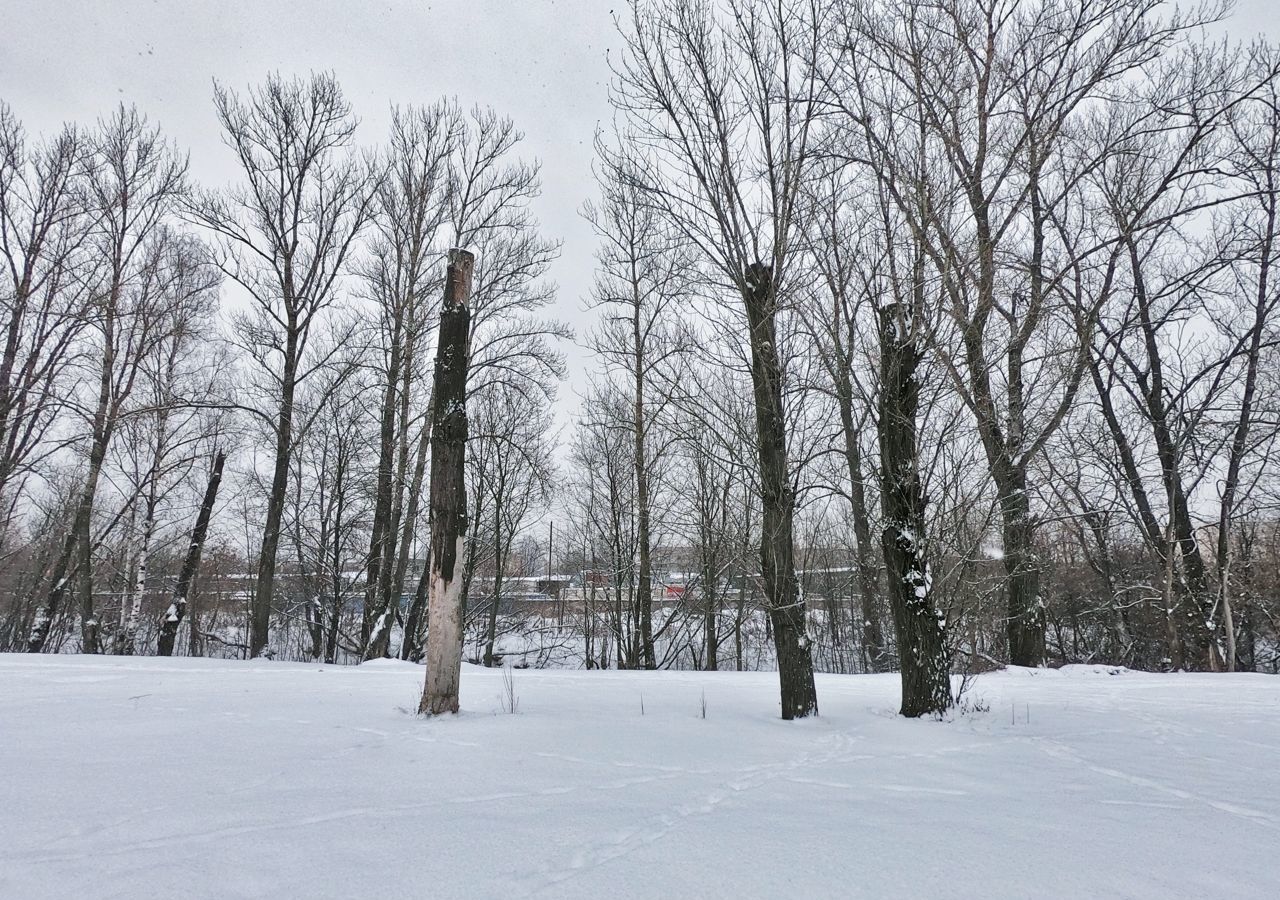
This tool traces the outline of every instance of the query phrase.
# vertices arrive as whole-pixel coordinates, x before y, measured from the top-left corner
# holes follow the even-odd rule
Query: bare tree
[[[844,493],[854,534],[863,652],[868,669],[879,670],[888,662],[882,624],[880,566],[873,541],[872,506],[866,487],[869,475],[863,447],[864,435],[874,429],[874,402],[862,358],[871,356],[864,335],[877,333],[873,312],[883,278],[884,261],[894,239],[878,211],[855,201],[854,197],[877,196],[846,166],[835,166],[809,184],[809,200],[804,221],[805,243],[814,260],[821,287],[812,292],[802,314],[821,364],[820,390],[829,393],[835,404],[840,430],[839,450],[844,464]]]
[[[365,487],[375,468],[368,459],[368,446],[377,422],[376,396],[379,391],[375,378],[348,374],[345,366],[336,366],[318,375],[299,395],[298,408],[315,421],[301,436],[296,457],[290,513],[300,589],[294,593],[292,607],[308,626],[311,657],[336,663],[339,652],[362,654],[361,631],[348,632],[347,613],[361,587],[355,574],[363,567],[376,497],[368,497]]]
[[[1222,649],[1214,644],[1215,598],[1193,511],[1198,487],[1208,479],[1224,435],[1210,424],[1226,400],[1249,335],[1228,335],[1229,324],[1210,340],[1187,343],[1183,323],[1194,319],[1231,321],[1238,313],[1221,316],[1211,305],[1231,256],[1188,237],[1184,226],[1206,209],[1228,201],[1234,191],[1221,175],[1231,169],[1229,133],[1243,103],[1276,74],[1246,73],[1223,49],[1190,44],[1160,65],[1161,77],[1139,92],[1137,102],[1110,111],[1102,134],[1125,152],[1095,178],[1108,214],[1105,234],[1118,252],[1117,276],[1129,290],[1100,307],[1097,343],[1089,361],[1096,402],[1113,440],[1118,486],[1128,494],[1139,535],[1158,559],[1168,632],[1166,658],[1171,666],[1219,667],[1222,663]],[[1144,458],[1148,448],[1154,453],[1156,468],[1148,471]],[[1243,404],[1245,418],[1252,417],[1250,402]]]
[[[317,73],[304,80],[271,75],[261,87],[251,88],[244,97],[221,85],[215,85],[215,105],[226,143],[234,151],[245,181],[221,192],[203,192],[191,209],[193,219],[211,230],[219,243],[221,270],[247,293],[251,308],[234,319],[237,340],[262,375],[260,415],[273,439],[272,469],[250,618],[249,655],[260,656],[267,648],[283,515],[288,493],[289,465],[295,442],[294,402],[299,386],[328,361],[311,346],[329,307],[336,301],[340,279],[370,212],[373,197],[367,165],[350,151],[356,121],[333,74]]]
[[[1233,282],[1239,293],[1241,309],[1221,320],[1230,323],[1239,319],[1244,328],[1231,336],[1233,355],[1238,354],[1238,394],[1220,489],[1215,556],[1218,584],[1217,612],[1221,614],[1226,671],[1237,670],[1237,612],[1232,604],[1239,578],[1233,570],[1238,554],[1234,552],[1231,537],[1266,458],[1265,451],[1275,440],[1276,405],[1265,398],[1260,388],[1263,369],[1270,358],[1280,294],[1275,267],[1280,261],[1280,77],[1280,52],[1273,46],[1255,45],[1248,61],[1246,89],[1257,92],[1232,121],[1232,155],[1238,177],[1243,181],[1244,201],[1227,211],[1225,239]]]
[[[78,352],[78,339],[90,322],[87,311],[92,285],[81,269],[93,220],[84,187],[87,141],[76,129],[66,128],[52,139],[31,144],[8,106],[0,102],[0,259],[5,269],[0,295],[4,347],[0,367],[0,557],[9,551],[5,544],[25,479],[42,460],[62,445],[50,432],[64,408],[69,372]]]
[[[172,266],[175,237],[170,221],[187,191],[187,162],[136,109],[121,106],[111,118],[101,123],[93,139],[93,165],[87,181],[95,222],[93,233],[93,300],[88,312],[98,343],[89,360],[95,390],[78,409],[87,426],[87,465],[74,517],[50,577],[50,587],[29,639],[29,650],[40,651],[47,637],[49,622],[61,604],[73,570],[79,593],[82,652],[95,653],[99,650],[100,622],[94,611],[92,557],[94,544],[91,530],[99,484],[107,453],[147,362],[168,335],[173,322],[164,312],[171,303],[186,300],[178,267]]]
[[[470,322],[466,345],[468,396],[491,387],[507,387],[523,393],[533,402],[553,396],[555,382],[564,375],[564,360],[554,343],[572,335],[566,326],[541,314],[554,297],[554,286],[543,280],[548,267],[559,251],[559,243],[543,237],[529,205],[541,190],[539,167],[514,155],[524,137],[511,120],[479,106],[452,119],[458,129],[448,169],[448,239],[454,246],[471,248],[475,254],[470,297]],[[424,417],[403,517],[396,582],[401,585],[416,521],[434,414]],[[417,652],[429,586],[429,567],[424,565],[406,620],[401,656],[408,659]],[[434,384],[427,410],[434,410]]]
[[[737,298],[746,314],[757,425],[757,443],[763,511],[761,564],[779,671],[783,719],[803,718],[818,712],[804,610],[795,575],[793,536],[794,493],[791,483],[776,324],[779,307],[788,301],[796,253],[797,211],[813,157],[816,124],[822,101],[814,64],[823,35],[825,14],[820,4],[798,0],[768,4],[731,0],[723,11],[704,0],[636,0],[624,37],[628,46],[616,73],[611,99],[627,124],[623,138],[639,146],[634,184],[720,277],[723,290]]]
[[[163,512],[162,508],[180,490],[211,437],[216,442],[221,423],[211,383],[221,359],[203,350],[209,345],[220,280],[217,272],[209,263],[207,250],[193,238],[173,242],[166,261],[169,303],[153,312],[160,321],[162,336],[144,363],[136,391],[138,408],[122,419],[118,453],[125,481],[132,497],[126,555],[127,582],[113,652],[131,654],[135,651],[148,570]]]
[[[620,669],[640,667],[642,658],[639,601],[634,568],[637,560],[634,443],[629,432],[632,409],[627,397],[611,384],[595,386],[584,399],[584,413],[576,432],[570,460],[578,473],[576,488],[582,529],[590,544],[588,579],[593,590],[601,586],[606,597],[601,600],[612,638],[615,666]]]
[[[422,393],[427,345],[439,282],[440,247],[437,240],[449,221],[452,165],[465,129],[460,111],[447,100],[425,107],[394,111],[384,175],[377,189],[371,224],[374,232],[363,273],[367,290],[379,313],[378,345],[381,351],[382,390],[378,464],[362,636],[366,659],[387,653],[390,630],[386,622],[403,589],[418,506],[421,473],[409,485],[411,437],[415,423],[419,426],[419,473],[429,432],[413,400]]]
[[[512,550],[520,533],[537,504],[544,503],[549,499],[554,471],[550,456],[550,416],[545,408],[531,407],[527,398],[511,388],[490,388],[469,399],[475,410],[469,430],[470,456],[476,458],[483,470],[479,479],[484,487],[486,512],[492,521],[493,568],[494,574],[489,602],[486,608],[484,666],[494,666],[498,616],[504,588],[504,579]]]
[[[916,434],[920,386],[916,374],[921,355],[919,334],[924,325],[920,314],[901,304],[889,304],[880,311],[881,373],[879,427],[884,524],[882,543],[888,576],[889,594],[898,637],[902,692],[901,714],[910,717],[943,712],[951,706],[950,666],[945,635],[945,617],[936,608],[931,595],[933,576],[927,548],[925,501],[919,467],[920,456]]]
[[[179,627],[186,615],[189,592],[197,572],[217,497],[226,458],[225,452],[219,449],[215,454],[207,484],[180,572],[174,588],[171,600],[163,615],[157,651],[158,656],[172,656]]]
[[[623,153],[613,151],[597,139],[598,181],[602,196],[599,203],[588,203],[583,210],[599,241],[592,306],[603,314],[599,329],[591,336],[591,347],[602,360],[606,373],[618,372],[632,396],[630,428],[635,445],[633,457],[636,508],[637,586],[641,666],[656,668],[652,615],[652,580],[651,478],[659,443],[651,433],[658,418],[648,404],[661,399],[654,396],[655,371],[682,349],[673,326],[673,308],[683,300],[688,290],[688,272],[693,263],[669,223],[640,196],[630,162]]]
[[[940,3],[888,0],[884,3],[846,4],[841,75],[833,84],[862,147],[850,153],[867,161],[926,252],[945,289],[943,316],[931,343],[945,358],[955,388],[976,420],[1001,508],[1010,660],[1036,666],[1044,659],[1044,610],[1032,507],[1032,465],[1072,407],[1085,372],[1095,310],[1111,288],[1108,265],[1114,261],[1113,244],[1082,248],[1070,239],[1072,224],[1085,214],[1081,191],[1087,177],[1106,163],[1115,150],[1107,143],[1090,157],[1071,138],[1091,117],[1094,104],[1157,56],[1185,29],[1213,17],[1213,9],[1162,21],[1149,0],[1060,0],[1034,5],[1012,0],[944,0]],[[1102,283],[1083,295],[1078,277],[1082,264],[1102,267]]]

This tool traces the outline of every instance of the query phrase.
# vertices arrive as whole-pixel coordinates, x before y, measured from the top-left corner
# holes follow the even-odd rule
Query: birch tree
[[[0,260],[5,268],[0,294],[0,326],[3,330],[3,356],[0,360],[0,530],[0,555],[7,554],[9,532],[27,477],[38,469],[41,462],[63,445],[52,430],[64,410],[72,369],[79,352],[79,339],[90,323],[91,280],[81,277],[93,217],[84,187],[88,137],[69,126],[50,139],[31,140],[7,105],[0,103]]]
[[[136,109],[122,106],[100,125],[92,140],[92,167],[86,182],[95,224],[91,233],[93,294],[88,313],[95,346],[86,361],[87,381],[93,385],[76,409],[84,421],[86,466],[73,520],[49,577],[50,586],[28,642],[28,650],[39,651],[47,638],[49,624],[73,582],[79,603],[82,652],[99,652],[101,623],[94,609],[93,532],[95,505],[106,456],[136,387],[142,382],[145,364],[166,337],[172,322],[165,314],[165,307],[183,294],[170,256],[177,238],[171,229],[177,209],[187,194],[187,161]]]

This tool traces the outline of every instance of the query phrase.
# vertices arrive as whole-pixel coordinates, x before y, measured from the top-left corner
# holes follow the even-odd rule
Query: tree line
[[[744,605],[727,594],[752,592],[782,680],[784,717],[815,711],[811,669],[902,670],[905,715],[943,711],[954,699],[947,673],[1003,663],[1104,662],[1156,669],[1275,669],[1275,343],[1279,54],[1273,45],[1220,38],[1230,5],[1206,3],[1179,10],[1153,0],[852,0],[848,2],[655,0],[632,4],[620,25],[626,49],[612,69],[613,123],[597,136],[600,202],[586,211],[602,240],[594,301],[604,312],[590,339],[600,363],[576,437],[571,496],[586,555],[636,588],[608,614],[620,664],[654,665],[650,558],[658,545],[685,546],[684,618],[663,608],[661,629],[677,629],[703,609],[684,657],[714,668],[723,642],[740,658]]]
[[[0,110],[0,224],[7,337],[0,382],[0,490],[6,599],[0,637],[8,648],[141,651],[182,631],[186,651],[347,661],[422,654],[430,583],[427,499],[436,390],[431,371],[450,247],[474,251],[465,381],[467,537],[460,549],[461,632],[474,660],[494,665],[508,650],[590,667],[778,668],[784,718],[817,712],[813,671],[902,671],[905,715],[941,712],[955,701],[950,674],[1003,663],[1102,662],[1153,669],[1277,670],[1275,337],[1277,202],[1280,198],[1280,50],[1227,38],[1228,2],[1176,9],[1154,0],[637,0],[622,14],[608,95],[614,115],[595,135],[595,187],[581,211],[598,239],[584,345],[593,367],[568,431],[557,430],[553,409],[571,330],[547,314],[558,242],[543,235],[530,209],[541,183],[511,120],[449,100],[394,110],[389,137],[374,151],[355,144],[356,119],[333,76],[273,77],[243,93],[217,84],[213,103],[239,178],[217,191],[192,184],[184,155],[129,106],[93,126],[34,140]],[[517,610],[510,585],[541,574],[550,597]],[[200,562],[201,517],[221,481],[213,543]]]
[[[180,627],[189,651],[363,659],[387,654],[392,622],[421,634],[428,587],[418,565],[433,401],[430,370],[448,248],[470,246],[477,256],[469,327],[467,401],[484,422],[474,435],[478,487],[516,441],[527,466],[508,465],[495,489],[509,520],[546,483],[549,407],[565,365],[558,343],[569,330],[544,313],[554,294],[544,275],[560,244],[542,235],[529,207],[540,191],[539,166],[520,155],[521,133],[508,118],[449,100],[392,110],[389,139],[373,151],[355,145],[356,118],[333,75],[274,76],[242,93],[217,83],[213,105],[239,177],[223,190],[200,187],[190,177],[187,157],[136,109],[125,105],[91,127],[68,126],[54,137],[29,137],[7,107],[0,107],[0,239],[8,276],[3,291],[6,331],[0,440],[5,448],[1,555],[7,584],[2,643],[10,649],[172,653]],[[203,569],[209,603],[196,614],[191,583]],[[216,545],[199,565],[214,506]],[[158,561],[174,591],[158,590]],[[141,615],[147,591],[160,615]]]

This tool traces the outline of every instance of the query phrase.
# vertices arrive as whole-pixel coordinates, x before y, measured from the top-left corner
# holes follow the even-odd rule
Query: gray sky
[[[595,126],[609,117],[606,95],[608,48],[618,48],[612,10],[625,8],[622,0],[0,0],[0,95],[32,132],[49,132],[65,121],[90,122],[122,100],[135,103],[190,153],[194,177],[213,187],[237,177],[231,154],[222,146],[212,108],[211,81],[215,77],[241,89],[274,69],[289,74],[332,68],[362,120],[359,141],[372,146],[385,138],[390,104],[422,103],[450,94],[465,104],[482,103],[512,117],[527,136],[525,152],[543,162],[544,195],[536,209],[548,235],[564,239],[564,253],[551,272],[561,289],[556,312],[580,329],[589,319],[581,307],[591,280],[593,237],[576,212],[591,192],[591,141]],[[1240,0],[1229,31],[1242,40],[1262,31],[1280,38],[1280,0]],[[563,399],[573,404],[572,387],[581,386],[586,363],[579,351],[568,347],[573,377]]]
[[[210,95],[213,77],[238,88],[261,81],[267,72],[302,73],[315,69],[333,69],[361,120],[358,141],[371,146],[385,139],[391,104],[426,103],[446,94],[466,104],[483,103],[512,118],[527,137],[522,152],[543,162],[544,193],[536,209],[547,235],[564,239],[563,254],[550,273],[561,289],[555,313],[580,329],[590,318],[581,309],[591,282],[593,238],[577,211],[591,192],[591,142],[597,124],[608,119],[606,49],[617,42],[609,0],[105,0],[0,0],[0,94],[31,132],[50,132],[66,121],[90,123],[120,101],[133,102],[190,153],[193,175],[206,186],[217,186],[238,178],[234,159],[221,142]],[[567,347],[573,376],[562,397],[573,405],[572,386],[581,385],[587,362],[575,347]]]

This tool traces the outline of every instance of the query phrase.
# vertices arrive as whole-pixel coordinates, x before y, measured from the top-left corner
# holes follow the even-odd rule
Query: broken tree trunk
[[[467,516],[464,463],[468,428],[465,400],[468,363],[469,301],[474,263],[474,254],[459,248],[450,251],[440,322],[434,380],[434,398],[429,495],[431,524],[430,567],[426,652],[426,682],[418,712],[429,716],[459,711],[459,687],[462,653],[462,562]]]
[[[225,460],[225,451],[218,450],[216,455],[183,566],[176,584],[171,602],[162,619],[157,652],[159,656],[172,656],[178,629],[186,613],[188,592],[197,569],[219,487]]]
[[[934,607],[931,591],[931,576],[925,541],[925,500],[920,475],[916,425],[919,396],[916,368],[921,358],[910,313],[897,303],[880,311],[881,386],[879,434],[882,485],[881,490],[885,525],[881,539],[888,577],[888,591],[897,633],[902,686],[901,715],[912,717],[943,712],[951,706],[950,671],[943,617]]]

